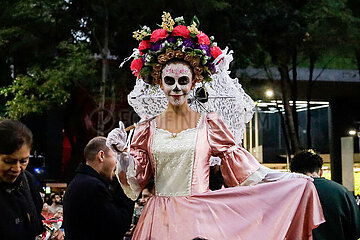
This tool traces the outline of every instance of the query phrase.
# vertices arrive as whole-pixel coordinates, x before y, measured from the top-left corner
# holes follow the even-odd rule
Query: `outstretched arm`
[[[234,138],[229,130],[218,114],[214,113],[209,113],[207,116],[208,138],[209,143],[212,149],[213,155],[221,157],[221,170],[226,186],[245,186],[254,185],[260,183],[269,182],[293,178],[305,178],[311,180],[313,179],[302,174],[286,173],[273,170],[261,165],[250,153],[243,148],[237,145]]]
[[[149,123],[138,125],[134,132],[134,135],[131,142],[131,147],[130,145],[130,141],[127,137],[125,128],[121,121],[119,124],[120,127],[115,129],[110,132],[107,138],[107,146],[115,153],[117,161],[117,177],[126,195],[133,200],[136,200],[138,196],[152,174],[149,157],[148,156],[147,151],[149,135]]]

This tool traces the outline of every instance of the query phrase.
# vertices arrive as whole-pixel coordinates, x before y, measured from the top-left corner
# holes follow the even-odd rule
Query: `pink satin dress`
[[[134,170],[133,179],[129,181],[132,189],[143,189],[151,177],[155,180],[154,194],[149,200],[142,213],[132,239],[151,240],[175,239],[188,240],[198,237],[215,240],[223,239],[260,240],[268,239],[273,240],[288,239],[293,240],[312,239],[312,229],[324,221],[320,204],[317,194],[312,182],[300,178],[259,184],[252,186],[238,186],[259,169],[260,165],[254,157],[241,147],[237,146],[232,135],[218,115],[214,113],[209,113],[201,117],[196,128],[183,131],[176,135],[156,127],[155,119],[137,127],[131,145],[131,154],[134,159]],[[213,191],[209,191],[209,156],[218,156],[222,159],[221,166],[222,173],[226,184],[229,188]]]

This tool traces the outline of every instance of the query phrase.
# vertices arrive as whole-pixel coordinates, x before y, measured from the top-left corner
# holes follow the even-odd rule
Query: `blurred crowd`
[[[45,229],[46,230],[35,239],[38,240],[45,240],[49,239],[54,232],[60,229],[63,231],[62,227],[63,217],[63,197],[65,193],[65,191],[61,193],[52,192],[51,194],[45,195],[43,201],[44,201],[43,206],[43,210],[42,208],[41,214],[44,219],[42,221],[44,225]]]

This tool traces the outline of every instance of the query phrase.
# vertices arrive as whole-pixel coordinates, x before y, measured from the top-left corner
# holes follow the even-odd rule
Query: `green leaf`
[[[191,21],[191,23],[190,25],[194,22],[196,25],[198,29],[200,25],[199,18],[198,20],[197,16],[194,16]]]
[[[191,38],[197,38],[197,35],[193,33],[191,33],[189,34]]]

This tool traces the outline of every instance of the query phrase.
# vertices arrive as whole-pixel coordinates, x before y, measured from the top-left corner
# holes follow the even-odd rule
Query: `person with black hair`
[[[49,211],[54,214],[58,211],[58,210],[63,208],[62,204],[62,200],[60,194],[58,193],[56,193],[52,195],[51,194],[50,199],[52,203],[49,208]]]
[[[317,228],[313,230],[313,240],[357,240],[360,236],[360,213],[354,197],[345,187],[335,182],[322,177],[323,172],[322,168],[323,160],[318,154],[311,150],[304,150],[294,156],[290,163],[290,170],[294,172],[306,174],[314,179],[314,184],[317,190],[323,210],[324,215],[326,222],[322,224]]]
[[[33,142],[32,133],[24,124],[18,121],[6,119],[0,121],[0,207],[1,211],[0,218],[0,239],[5,240],[33,240],[36,236],[44,231],[41,214],[43,203],[33,175],[25,170],[29,162],[30,150]],[[52,239],[64,239],[64,232],[58,231],[53,234]]]

